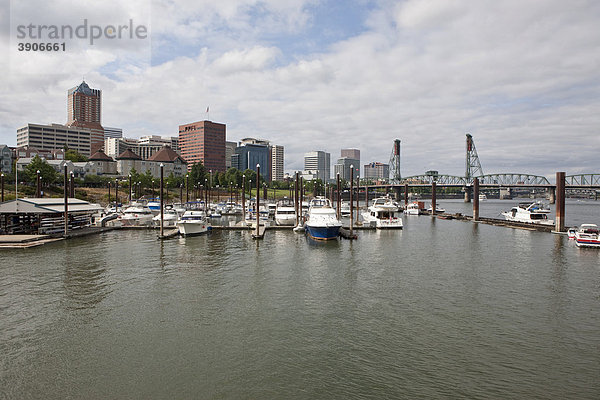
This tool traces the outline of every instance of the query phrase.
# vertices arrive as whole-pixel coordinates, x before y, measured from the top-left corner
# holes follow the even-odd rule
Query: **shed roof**
[[[0,204],[0,214],[57,214],[64,213],[64,198],[19,198],[21,199],[7,201]],[[103,209],[99,204],[90,203],[86,201],[74,198],[68,198],[68,211],[71,213],[92,213]]]

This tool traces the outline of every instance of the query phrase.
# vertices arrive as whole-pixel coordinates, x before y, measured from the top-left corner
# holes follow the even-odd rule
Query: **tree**
[[[189,173],[190,184],[195,184],[199,183],[204,186],[204,181],[206,177],[206,171],[202,163],[200,162],[196,162],[198,163],[193,164]]]
[[[71,149],[66,149],[64,156],[65,160],[69,160],[73,162],[85,162],[89,159],[75,150]]]
[[[45,160],[41,159],[38,155],[35,155],[32,160],[25,168],[25,176],[27,182],[36,182],[37,178],[37,172],[39,169],[42,182],[49,184],[53,184],[57,178],[57,174],[54,168],[48,164]]]

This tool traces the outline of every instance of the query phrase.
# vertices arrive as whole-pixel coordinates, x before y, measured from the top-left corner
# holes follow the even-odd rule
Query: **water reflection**
[[[64,294],[67,300],[66,307],[69,309],[77,310],[93,308],[103,300],[111,291],[111,286],[107,276],[106,261],[103,257],[102,252],[94,252],[94,258],[88,259],[83,258],[80,253],[67,250],[65,266],[65,272],[63,281],[64,287]]]

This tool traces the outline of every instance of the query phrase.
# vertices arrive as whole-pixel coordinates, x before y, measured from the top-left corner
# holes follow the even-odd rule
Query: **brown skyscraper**
[[[93,154],[104,146],[104,130],[101,124],[101,90],[97,89],[91,89],[84,80],[79,86],[69,89],[68,94],[68,117],[67,126],[87,128],[91,130],[91,153]]]
[[[191,169],[193,163],[202,162],[206,170],[219,171],[225,171],[225,149],[226,125],[205,120],[179,126],[179,143],[181,155],[188,164],[188,169]]]

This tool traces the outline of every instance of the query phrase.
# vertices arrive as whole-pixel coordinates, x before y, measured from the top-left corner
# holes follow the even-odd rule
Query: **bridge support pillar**
[[[434,216],[435,216],[436,212],[436,183],[434,180],[432,183],[432,194],[431,201],[432,211],[431,215]]]
[[[394,189],[395,200],[400,201],[401,195],[401,187],[399,186],[395,186]]]
[[[404,187],[404,196],[405,210],[408,203],[408,191],[409,187],[408,184],[405,184]]]
[[[471,190],[472,190],[471,186],[465,186],[464,189],[464,202],[467,203],[471,202]]]
[[[556,213],[555,230],[558,232],[563,232],[565,229],[565,172],[556,172]]]
[[[556,195],[555,188],[550,188],[548,189],[549,193],[549,203],[551,204],[555,204],[556,200]]]
[[[479,219],[479,182],[478,178],[474,178],[473,187],[473,221],[478,221]]]

